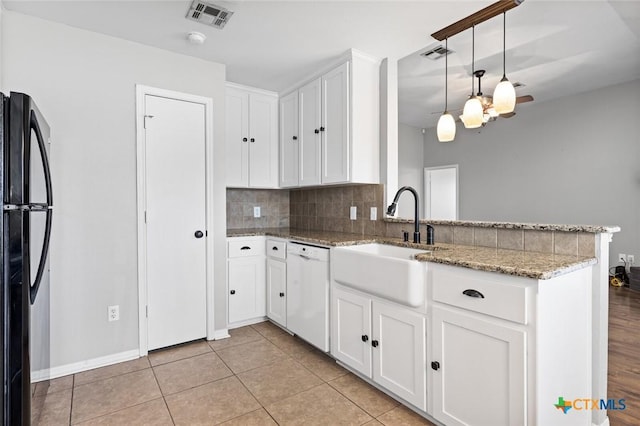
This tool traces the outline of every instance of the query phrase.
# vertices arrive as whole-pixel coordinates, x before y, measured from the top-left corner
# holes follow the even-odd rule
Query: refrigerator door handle
[[[38,265],[38,269],[33,283],[30,287],[30,298],[31,304],[34,304],[45,271],[50,242],[52,219],[52,212],[51,208],[52,202],[52,196],[51,177],[49,164],[46,147],[37,119],[35,112],[32,109],[30,117],[30,127],[35,133],[38,144],[42,162],[45,180],[47,205],[34,205],[35,209],[31,209],[31,213],[43,212],[46,211],[46,222],[44,239],[40,259]]]
[[[45,232],[42,250],[35,279],[33,285],[30,286],[30,298],[31,304],[35,304],[36,297],[45,271],[47,258],[49,249],[50,237],[51,233],[52,215],[53,211],[49,208],[46,212],[46,223]],[[30,214],[36,213],[38,211],[31,211]]]
[[[35,132],[42,161],[43,168],[45,180],[46,190],[46,201],[48,206],[52,206],[53,203],[52,196],[51,175],[46,146],[46,141],[44,141],[36,115],[32,109],[30,117],[30,125],[31,129]]]

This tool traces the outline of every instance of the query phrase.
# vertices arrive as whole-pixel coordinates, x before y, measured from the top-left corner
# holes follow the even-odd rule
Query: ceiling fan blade
[[[516,104],[524,103],[534,101],[534,100],[533,96],[529,95],[525,95],[523,96],[518,96],[516,99]]]
[[[515,112],[511,112],[509,113],[505,113],[498,115],[501,117],[506,118],[510,118],[516,115],[516,113]]]

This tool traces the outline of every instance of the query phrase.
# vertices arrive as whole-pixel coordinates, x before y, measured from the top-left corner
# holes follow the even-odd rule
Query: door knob
[[[198,239],[203,237],[204,235],[204,233],[202,231],[198,230],[194,233],[194,235],[197,239],[198,237]]]

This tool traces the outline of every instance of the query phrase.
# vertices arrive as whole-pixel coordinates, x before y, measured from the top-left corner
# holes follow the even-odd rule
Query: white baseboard
[[[78,362],[55,367],[48,369],[35,371],[31,373],[31,381],[36,382],[65,376],[89,370],[114,364],[139,358],[140,357],[138,348],[133,350],[127,351],[101,357]]]
[[[226,328],[224,329],[215,330],[211,339],[207,339],[210,340],[219,340],[231,337],[228,332],[228,329]]]
[[[232,329],[242,327],[259,323],[264,322],[268,320],[269,319],[265,316],[266,317],[261,317],[253,318],[248,320],[240,321],[228,324],[228,329]]]

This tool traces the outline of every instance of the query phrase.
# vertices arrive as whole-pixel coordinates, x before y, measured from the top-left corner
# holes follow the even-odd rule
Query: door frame
[[[438,166],[432,167],[425,167],[423,175],[424,201],[423,210],[424,208],[424,216],[426,220],[431,218],[430,208],[431,202],[431,193],[430,186],[428,183],[429,173],[432,171],[446,169],[455,169],[456,177],[456,192],[455,196],[456,204],[455,220],[459,219],[459,164],[451,164],[449,165]]]
[[[147,313],[147,271],[146,256],[147,258],[145,213],[146,207],[146,165],[145,156],[146,148],[144,123],[145,107],[145,96],[148,95],[201,104],[205,107],[205,187],[206,195],[205,206],[206,244],[206,324],[207,340],[213,339],[215,334],[214,319],[214,246],[213,242],[214,210],[213,184],[214,180],[213,135],[213,99],[185,93],[136,84],[136,164],[137,186],[137,256],[138,278],[138,318],[139,340],[139,356],[146,356],[148,352]],[[211,235],[207,234],[211,230]]]

